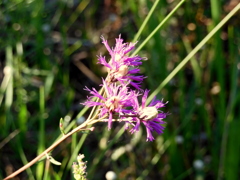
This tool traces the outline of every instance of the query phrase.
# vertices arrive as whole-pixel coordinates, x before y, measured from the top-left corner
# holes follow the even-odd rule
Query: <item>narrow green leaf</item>
[[[57,161],[51,156],[48,157],[50,158],[48,158],[50,162],[56,165],[59,165],[60,167],[61,163]]]
[[[64,128],[64,126],[63,121],[64,123],[63,118],[60,119],[59,127],[62,134],[65,135]]]

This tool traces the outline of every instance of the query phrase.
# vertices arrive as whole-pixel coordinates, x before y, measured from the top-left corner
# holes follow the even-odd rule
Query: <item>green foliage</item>
[[[172,11],[180,1],[152,1],[148,0],[136,1],[90,1],[56,0],[52,1],[30,0],[0,1],[0,77],[1,81],[0,98],[0,179],[21,167],[52,144],[56,139],[62,136],[59,130],[59,119],[63,117],[62,122],[65,134],[82,119],[88,115],[89,111],[78,103],[85,101],[87,93],[82,89],[86,86],[91,87],[98,87],[101,76],[107,75],[104,69],[96,63],[96,55],[105,54],[105,50],[99,38],[102,34],[112,45],[120,33],[127,42],[137,39],[139,48],[136,52],[140,55],[148,58],[141,68],[141,72],[148,77],[143,86],[149,89],[159,98],[169,102],[165,110],[171,113],[168,117],[164,134],[151,143],[145,142],[146,132],[141,129],[138,134],[132,135],[124,130],[121,123],[114,125],[112,130],[108,131],[105,124],[98,124],[94,131],[88,134],[76,133],[57,147],[51,155],[56,161],[61,162],[61,166],[56,166],[47,161],[41,161],[19,175],[19,179],[73,179],[71,165],[79,153],[84,154],[88,163],[88,179],[104,179],[106,172],[112,170],[117,174],[118,179],[218,179],[235,179],[239,178],[240,145],[237,137],[240,113],[239,109],[240,99],[239,91],[240,45],[240,35],[239,12],[234,16],[218,31],[211,36],[207,36],[232,9],[237,3],[233,7],[226,1],[212,0],[208,2],[202,0],[186,1],[174,11]],[[205,165],[200,168],[196,166],[198,159]],[[144,19],[149,15],[146,25],[142,26]],[[141,27],[141,33],[137,33]]]

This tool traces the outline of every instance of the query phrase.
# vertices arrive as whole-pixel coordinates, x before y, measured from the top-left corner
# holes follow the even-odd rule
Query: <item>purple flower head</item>
[[[164,127],[160,124],[162,124],[166,123],[162,120],[169,114],[160,111],[160,113],[158,109],[165,106],[166,103],[164,103],[161,101],[157,100],[154,98],[149,105],[150,106],[146,106],[146,102],[149,91],[150,90],[145,90],[144,94],[142,98],[142,103],[140,106],[138,100],[135,95],[133,101],[133,106],[134,114],[137,116],[132,118],[132,122],[134,122],[136,123],[134,127],[129,131],[132,133],[133,133],[139,130],[139,127],[142,122],[145,125],[147,133],[147,141],[153,141],[154,139],[153,135],[152,137],[152,132],[155,131],[159,134],[162,134],[164,129]]]
[[[139,62],[143,59],[139,56],[137,56],[131,57],[127,56],[127,52],[128,53],[135,48],[135,44],[138,42],[134,43],[123,43],[123,39],[121,39],[121,35],[120,34],[118,39],[116,39],[116,43],[115,47],[111,49],[109,45],[108,44],[107,39],[106,41],[102,35],[101,39],[103,40],[102,43],[104,44],[108,51],[111,57],[109,64],[114,65],[121,63],[122,65],[133,66],[138,66],[142,64],[142,62]]]
[[[161,111],[158,109],[164,107],[166,103],[163,103],[163,101],[157,100],[154,98],[148,106],[147,106],[146,102],[149,90],[144,91],[140,89],[140,85],[145,77],[140,75],[135,75],[140,72],[138,66],[142,64],[141,60],[144,59],[139,56],[130,57],[128,54],[130,51],[134,49],[136,43],[123,43],[123,39],[121,39],[121,35],[119,35],[113,48],[110,48],[107,41],[102,36],[102,43],[104,44],[110,55],[109,61],[106,61],[105,57],[101,56],[102,55],[98,56],[98,62],[106,67],[108,71],[108,76],[103,82],[103,94],[99,94],[96,89],[92,88],[92,90],[86,87],[85,90],[89,91],[90,95],[87,100],[83,105],[89,106],[90,107],[95,106],[99,106],[99,117],[103,119],[108,122],[108,129],[111,129],[113,119],[118,119],[118,121],[122,121],[122,120],[126,122],[126,128],[129,128],[130,125],[134,127],[129,131],[133,133],[139,130],[141,123],[146,127],[147,135],[147,141],[153,141],[154,139],[152,132],[156,132],[159,134],[163,133],[164,127],[162,124],[166,123],[162,120],[169,114]],[[134,91],[127,87],[130,84],[140,91]],[[142,101],[140,105],[138,98],[141,94],[143,92]],[[93,100],[93,96],[99,98],[97,102]]]
[[[101,106],[100,110],[99,117],[102,117],[107,114],[109,115],[108,124],[108,129],[111,129],[111,126],[114,112],[115,113],[122,114],[122,113],[126,113],[130,112],[124,108],[132,105],[132,100],[134,97],[134,92],[128,90],[127,85],[124,86],[120,85],[112,84],[108,85],[103,79],[103,88],[105,89],[106,97],[103,96],[98,93],[95,88],[91,88],[93,89],[91,90],[86,87],[85,91],[86,90],[89,91],[92,96],[88,97],[88,100],[82,105],[86,105],[90,107],[95,106]],[[96,102],[92,100],[93,97],[97,97],[101,100],[98,102]]]
[[[134,49],[136,43],[123,43],[123,39],[121,39],[121,35],[120,34],[118,39],[116,39],[116,43],[115,47],[111,49],[108,44],[106,40],[102,36],[103,43],[107,49],[111,57],[108,63],[105,58],[106,57],[100,56],[102,55],[98,56],[99,63],[107,67],[108,69],[108,77],[105,81],[111,82],[115,82],[119,81],[122,84],[126,84],[126,82],[130,82],[131,85],[138,89],[140,89],[140,85],[143,80],[146,77],[142,76],[134,76],[133,74],[139,73],[140,70],[136,67],[142,64],[141,60],[143,59],[139,56],[136,56],[132,57],[128,56],[127,53]],[[137,82],[132,82],[135,81]]]

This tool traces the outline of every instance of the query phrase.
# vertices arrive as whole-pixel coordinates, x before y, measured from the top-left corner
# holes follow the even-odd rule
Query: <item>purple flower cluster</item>
[[[108,63],[105,58],[106,57],[98,56],[99,63],[103,65],[108,68],[108,75],[106,81],[110,83],[119,82],[122,84],[125,84],[129,82],[133,86],[137,89],[140,89],[140,85],[144,78],[143,76],[134,76],[134,74],[139,73],[140,70],[137,67],[142,64],[141,60],[143,59],[139,56],[130,57],[126,54],[135,48],[135,44],[131,43],[130,44],[126,43],[123,43],[123,38],[122,40],[120,35],[118,39],[116,39],[116,43],[115,48],[111,49],[108,44],[106,40],[102,37],[103,43],[107,49],[111,57],[111,58]]]
[[[95,106],[100,106],[99,117],[107,116],[108,122],[108,129],[111,129],[113,119],[119,119],[119,121],[125,121],[127,130],[131,126],[130,132],[133,133],[139,130],[140,123],[146,127],[147,135],[147,141],[153,141],[154,139],[152,132],[156,132],[159,134],[163,133],[164,127],[161,125],[165,123],[163,120],[168,114],[161,111],[158,109],[164,107],[166,103],[163,102],[154,98],[151,103],[147,106],[146,101],[148,96],[149,90],[145,90],[145,91],[141,89],[141,83],[145,77],[140,75],[135,75],[140,72],[138,66],[142,64],[141,60],[144,59],[139,56],[130,57],[128,54],[130,51],[134,49],[136,43],[123,43],[123,38],[122,40],[120,35],[116,40],[116,44],[114,48],[110,48],[106,40],[102,37],[102,42],[107,49],[110,55],[110,60],[107,62],[104,56],[98,56],[98,60],[100,64],[104,65],[108,70],[108,74],[102,85],[104,89],[105,94],[99,94],[93,87],[92,90],[86,87],[86,90],[90,92],[91,96],[89,96],[87,101],[83,104],[90,107]],[[100,99],[97,103],[91,99],[94,97],[96,97]],[[139,103],[138,97],[142,95],[141,103]],[[133,86],[136,90],[129,89],[129,85]]]

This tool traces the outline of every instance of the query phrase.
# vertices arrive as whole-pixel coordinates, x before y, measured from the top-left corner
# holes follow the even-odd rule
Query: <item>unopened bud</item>
[[[93,131],[94,131],[95,127],[92,127],[88,130]]]
[[[85,156],[83,154],[79,154],[77,158],[78,163],[74,162],[72,168],[73,166],[73,175],[75,179],[76,180],[87,180],[86,177],[86,173],[87,175],[86,170],[87,166],[86,165],[87,162],[83,162],[82,160]]]

